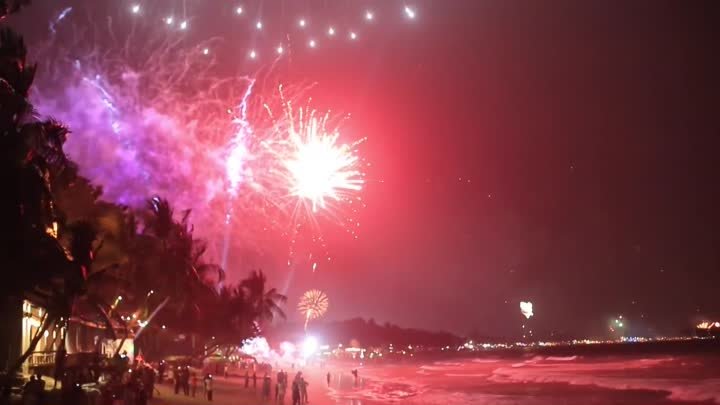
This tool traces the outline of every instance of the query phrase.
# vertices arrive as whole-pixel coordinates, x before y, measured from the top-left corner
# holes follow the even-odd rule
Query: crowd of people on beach
[[[171,378],[174,388],[174,392],[177,396],[181,393],[187,396],[197,397],[199,385],[200,380],[197,372],[191,370],[188,365],[178,366],[172,370]],[[213,375],[209,373],[203,374],[201,392],[202,396],[209,401],[213,401]],[[164,375],[165,367],[162,363],[158,369],[159,379],[161,383],[164,379]]]
[[[297,405],[308,404],[308,383],[301,371],[298,371],[292,381],[289,381],[289,373],[281,369],[277,372],[276,377],[274,395],[274,400],[279,404],[283,404],[289,388],[292,405]],[[261,394],[262,399],[270,402],[272,393],[272,380],[270,376],[270,372],[265,372],[262,379]],[[253,388],[257,389],[257,374],[254,370],[251,376],[249,369],[245,371],[244,380],[244,387],[249,388],[251,379]]]

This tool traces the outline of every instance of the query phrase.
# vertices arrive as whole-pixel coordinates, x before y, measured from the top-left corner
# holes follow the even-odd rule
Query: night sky
[[[331,299],[330,320],[361,316],[408,326],[496,336],[517,336],[522,322],[518,301],[531,299],[535,306],[534,326],[541,336],[553,332],[577,335],[604,333],[609,318],[623,313],[638,333],[676,333],[702,319],[720,316],[720,259],[718,230],[720,226],[717,157],[720,144],[720,54],[717,43],[720,3],[663,1],[502,1],[456,0],[415,2],[419,18],[411,23],[402,19],[400,1],[368,2],[381,15],[398,14],[392,22],[378,20],[355,47],[329,46],[314,53],[297,52],[284,68],[287,79],[316,82],[315,103],[353,114],[347,130],[370,139],[361,150],[371,165],[364,195],[368,207],[360,213],[360,240],[353,240],[341,232],[329,232],[328,237],[335,261],[332,267],[313,274],[295,274],[289,292],[292,305],[303,290],[320,287]],[[210,18],[228,5],[197,7],[201,2],[187,0],[197,18],[197,31],[230,36]],[[358,9],[360,2],[300,2],[302,6],[319,14],[342,15]],[[64,1],[35,1],[20,21],[59,12]],[[263,12],[293,14],[294,5],[265,2]],[[46,32],[46,22],[20,27],[22,33]],[[285,269],[267,269],[276,283],[285,281]],[[240,37],[231,45],[241,47],[246,38]]]

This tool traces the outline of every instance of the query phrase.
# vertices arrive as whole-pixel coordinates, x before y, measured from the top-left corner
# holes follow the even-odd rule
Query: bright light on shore
[[[308,358],[314,354],[318,349],[319,345],[317,340],[314,336],[309,336],[305,338],[305,339],[302,345],[302,354],[304,358]]]

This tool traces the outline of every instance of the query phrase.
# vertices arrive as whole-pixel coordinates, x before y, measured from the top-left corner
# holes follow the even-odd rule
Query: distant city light
[[[209,50],[208,48],[204,48],[202,52],[204,54],[202,55],[207,55],[209,54]]]
[[[263,23],[260,21],[259,20],[256,24],[256,28],[259,30],[263,28]]]
[[[182,21],[180,24],[180,28],[181,30],[185,30],[186,29],[188,25],[187,21]]]
[[[132,13],[137,14],[140,12],[140,6],[137,4],[136,4],[131,7],[131,9]]]
[[[366,11],[365,15],[365,19],[369,21],[373,20],[374,18],[374,14],[370,11]]]
[[[357,38],[357,34],[355,32],[351,32],[350,31],[349,36],[351,40],[356,40]]]
[[[235,11],[237,12],[235,13],[239,15],[243,13],[243,8],[239,6],[238,6]]]
[[[305,27],[306,25],[307,24],[305,19],[300,19],[298,23],[299,26],[301,27]]]
[[[316,41],[311,39],[308,44],[310,48],[315,48],[317,44]]]
[[[282,54],[284,51],[283,47],[282,46],[278,46],[276,49],[276,51],[278,54]]]
[[[335,29],[332,27],[331,26],[328,30],[328,35],[333,36],[335,33]]]
[[[252,59],[256,59],[257,55],[256,51],[255,50],[251,50],[249,54],[249,57]]]
[[[165,22],[167,25],[171,25],[173,22],[173,17],[167,17],[166,19],[165,17]]]

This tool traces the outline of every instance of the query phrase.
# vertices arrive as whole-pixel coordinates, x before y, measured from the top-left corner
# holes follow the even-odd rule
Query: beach
[[[720,403],[720,355],[656,355],[652,356],[530,356],[521,358],[481,357],[442,360],[368,364],[334,363],[304,368],[303,372],[309,384],[309,403],[321,405],[378,405],[395,404],[418,405],[452,404],[463,405],[479,404],[509,405],[516,404],[541,405],[574,404],[621,405],[640,404],[679,404],[683,405]],[[235,405],[277,403],[272,399],[266,402],[260,398],[259,389],[244,389],[243,378],[216,378],[214,403]],[[170,385],[163,385],[153,404],[181,405],[208,403],[200,396],[193,398],[173,394]],[[357,387],[351,372],[356,366],[359,374]],[[331,385],[326,384],[326,372],[331,372]],[[283,403],[292,404],[289,393]]]

